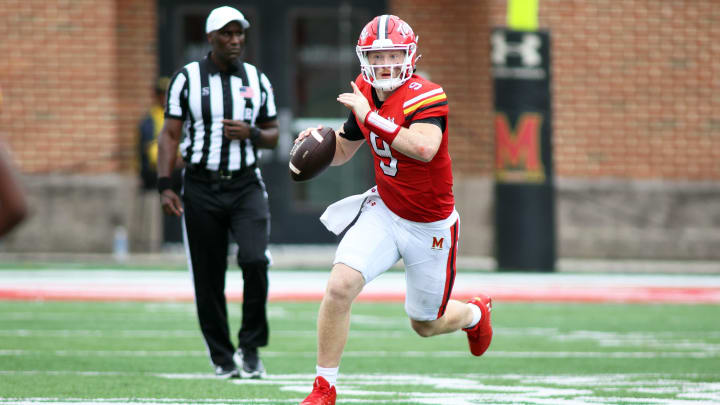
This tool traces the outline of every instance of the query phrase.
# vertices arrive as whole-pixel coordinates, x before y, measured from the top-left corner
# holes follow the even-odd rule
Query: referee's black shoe
[[[234,363],[230,365],[222,366],[215,366],[215,374],[217,378],[224,379],[240,378],[240,374],[238,369]]]
[[[239,348],[233,357],[240,370],[240,375],[242,378],[259,379],[268,377],[262,361],[259,356],[257,348]]]

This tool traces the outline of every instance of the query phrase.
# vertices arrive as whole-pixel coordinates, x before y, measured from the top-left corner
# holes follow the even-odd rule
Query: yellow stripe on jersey
[[[406,115],[418,109],[418,108],[422,106],[439,100],[443,100],[447,98],[445,94],[446,93],[443,93],[436,96],[429,98],[423,100],[403,110],[404,115]]]

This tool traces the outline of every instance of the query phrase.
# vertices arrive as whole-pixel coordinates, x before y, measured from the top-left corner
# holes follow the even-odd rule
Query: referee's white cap
[[[232,21],[238,21],[244,29],[250,28],[250,23],[245,18],[243,14],[238,10],[232,7],[227,6],[223,6],[212,10],[208,16],[206,23],[206,34],[219,29],[220,29]]]

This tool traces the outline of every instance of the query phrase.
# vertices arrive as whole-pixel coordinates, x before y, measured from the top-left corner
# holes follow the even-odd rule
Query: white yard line
[[[459,271],[456,278],[456,284],[508,285],[555,286],[561,285],[591,287],[596,285],[619,286],[690,287],[720,287],[720,274],[581,274],[559,273],[495,273]],[[40,281],[54,282],[66,285],[76,285],[114,282],[119,282],[134,285],[150,285],[154,288],[170,287],[174,288],[190,285],[191,281],[186,271],[88,269],[84,270],[58,269],[1,269],[0,274],[0,286],[7,283],[31,285]],[[305,271],[269,270],[270,282],[279,286],[294,286],[298,289],[311,289],[323,288],[330,272],[324,271]],[[392,271],[383,275],[369,285],[383,285],[390,289],[395,290],[404,284],[404,272]],[[227,277],[230,281],[243,283],[240,270],[230,270]]]
[[[491,351],[487,355],[508,358],[633,358],[714,358],[720,356],[720,343],[708,343],[720,338],[720,331],[690,332],[675,331],[645,332],[585,331],[581,330],[561,332],[553,328],[495,328],[496,335],[508,337],[515,336],[527,337],[532,336],[561,344],[569,342],[588,342],[594,347],[604,348],[609,351],[578,352],[529,352],[507,351],[503,352]],[[113,331],[91,330],[62,330],[0,329],[0,337],[55,338],[107,338],[140,339],[156,338],[171,339],[201,339],[200,331],[194,330],[129,330]],[[349,337],[350,341],[369,338],[402,339],[414,338],[415,334],[407,326],[406,330],[389,331],[380,329],[352,331]],[[202,352],[169,351],[160,352],[140,351],[105,351],[93,353],[99,356],[110,356],[114,355],[131,356],[149,355],[156,356],[179,357],[189,355],[195,356]],[[316,339],[316,332],[311,330],[274,330],[272,335],[282,337],[291,337],[295,339]],[[413,352],[401,352],[401,355],[413,357],[425,355],[430,357],[435,356],[462,357],[467,354],[463,351],[443,351],[420,354]],[[89,352],[55,351],[56,356],[81,356]],[[393,352],[359,352],[357,356],[370,355],[374,353],[392,357]],[[637,348],[641,351],[631,351],[613,352],[611,348]],[[439,339],[450,340],[459,338],[457,334],[440,335]],[[17,355],[17,350],[0,351],[0,356]],[[294,352],[293,356],[312,357],[312,353]],[[269,351],[266,356],[283,356],[281,352]]]
[[[699,382],[695,380],[709,377],[702,375],[630,374],[561,375],[553,376],[511,374],[504,375],[484,374],[417,375],[346,374],[341,376],[338,387],[338,395],[340,403],[363,403],[384,404],[407,403],[434,405],[523,404],[532,405],[610,405],[614,404],[699,405],[720,402],[720,382]],[[276,388],[282,392],[298,393],[297,398],[282,400],[240,398],[220,399],[148,398],[104,398],[90,399],[68,398],[0,398],[0,405],[11,405],[41,404],[48,405],[159,405],[192,404],[211,405],[224,403],[231,404],[297,404],[308,393],[314,374],[286,374],[282,375],[271,375],[265,380],[232,380],[231,383],[242,385],[262,385]],[[129,373],[58,371],[52,372],[38,371],[10,372],[0,371],[0,375],[7,374],[25,375],[30,374],[97,376],[138,376],[177,379],[213,379],[212,374],[179,373],[175,374],[153,373]],[[613,392],[611,397],[596,394],[595,390],[601,393]],[[402,391],[391,389],[402,386]]]

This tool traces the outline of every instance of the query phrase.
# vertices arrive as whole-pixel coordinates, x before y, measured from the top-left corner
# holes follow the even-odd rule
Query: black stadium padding
[[[550,37],[548,32],[542,31],[524,32],[498,28],[493,30],[491,41],[492,72],[494,81],[495,175],[495,254],[499,271],[553,271],[555,267],[555,215],[551,133],[552,125],[550,86]]]

